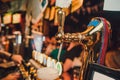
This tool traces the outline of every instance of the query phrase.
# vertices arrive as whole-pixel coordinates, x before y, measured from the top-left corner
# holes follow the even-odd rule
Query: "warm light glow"
[[[21,21],[21,14],[17,13],[13,15],[13,19],[12,23],[14,24],[22,22]]]
[[[8,24],[12,22],[12,14],[8,13],[6,14],[5,14],[3,18],[3,22],[4,24]]]

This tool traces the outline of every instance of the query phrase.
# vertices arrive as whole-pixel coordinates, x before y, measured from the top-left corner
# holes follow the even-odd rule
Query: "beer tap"
[[[65,12],[61,9],[63,8],[60,8],[57,13],[58,21],[58,33],[56,35],[56,39],[64,35],[64,28],[65,16]],[[61,43],[63,41],[59,41],[58,39],[58,43]]]
[[[71,2],[71,0],[65,0],[67,1],[63,0],[56,0],[56,6],[60,8],[59,9],[57,13],[58,23],[58,33],[56,35],[56,39],[61,38],[64,34],[64,24],[66,15],[64,10],[61,9],[64,8],[68,8],[70,6]],[[62,40],[57,40],[58,43],[60,43],[60,49],[59,47],[58,58],[57,56],[59,62],[59,59],[62,48],[63,43]]]
[[[14,53],[19,54],[20,52],[20,48],[22,41],[22,36],[20,31],[16,31],[14,32],[15,38],[15,40],[13,44],[14,44]]]
[[[58,19],[58,34],[57,32],[56,37],[59,37],[63,36],[64,34],[64,28],[65,16],[65,12],[61,9],[63,8],[60,8],[57,13]],[[58,60],[59,61],[60,54],[62,49],[63,43],[62,41],[58,40],[57,40],[59,44],[60,42],[60,49],[59,47],[58,58],[57,56]],[[56,38],[56,39],[57,39],[58,38]]]

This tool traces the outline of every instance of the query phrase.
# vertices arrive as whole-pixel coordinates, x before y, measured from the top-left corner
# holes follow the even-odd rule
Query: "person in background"
[[[116,36],[118,37],[117,38],[117,39],[114,44],[113,44],[111,49],[107,51],[105,58],[105,66],[110,67],[108,68],[120,69],[120,36],[119,38],[120,34],[119,32]],[[119,36],[117,36],[117,35],[118,35]]]
[[[0,38],[1,36],[0,41],[0,80],[18,80],[20,76],[20,73],[15,71],[14,72],[10,72],[15,69],[17,68],[15,67],[20,65],[18,64],[21,64],[23,59],[21,55],[18,55],[9,53],[9,49],[11,49],[11,47],[9,47],[10,42],[9,41],[7,36],[10,35],[8,30],[2,28],[5,28],[7,26],[2,27],[1,25],[1,21],[0,23],[0,29],[1,27],[0,32]]]
[[[108,51],[106,54],[105,65],[110,68],[120,69],[120,48],[117,49]]]
[[[55,49],[56,49],[56,40],[54,36],[50,39],[48,46],[47,44],[47,46],[45,50],[45,54],[49,56],[51,52]]]
[[[11,71],[13,70],[13,68],[16,68],[15,66],[19,66],[22,62],[23,59],[21,55],[17,55],[17,54],[11,54],[3,50],[0,50],[0,57],[3,56],[3,55],[6,56],[6,59],[8,57],[8,59],[12,60],[13,61],[7,62],[5,59],[1,59],[0,62],[2,62],[2,63],[0,63],[0,80],[18,80],[20,78],[20,73],[16,71],[14,71],[9,73],[10,69],[11,69]],[[4,58],[5,58],[5,57]]]
[[[73,68],[75,67],[74,63],[74,59],[77,58],[81,57],[80,56],[81,51],[82,53],[82,47],[79,42],[71,42],[68,47],[66,53],[64,53],[63,57],[62,55],[63,69],[63,75],[62,75],[64,79],[65,80],[71,80],[73,76]],[[81,66],[81,62],[79,62],[78,66],[79,64],[79,68]],[[80,61],[80,60],[79,59],[79,61]]]
[[[59,58],[58,56],[60,48],[60,44],[57,44],[55,49],[53,49],[49,56],[52,57],[52,58],[57,60],[61,62],[62,58],[62,54],[63,56],[66,51],[66,46],[67,48],[66,44],[63,44],[60,54]]]

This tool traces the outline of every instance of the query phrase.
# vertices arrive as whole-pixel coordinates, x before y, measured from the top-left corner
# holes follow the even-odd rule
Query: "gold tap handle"
[[[65,11],[64,11],[60,8],[57,13],[58,20],[58,24],[59,28],[58,26],[58,31],[62,32],[61,31],[63,32],[64,30],[63,26],[64,27],[65,18],[66,14],[65,16]]]

